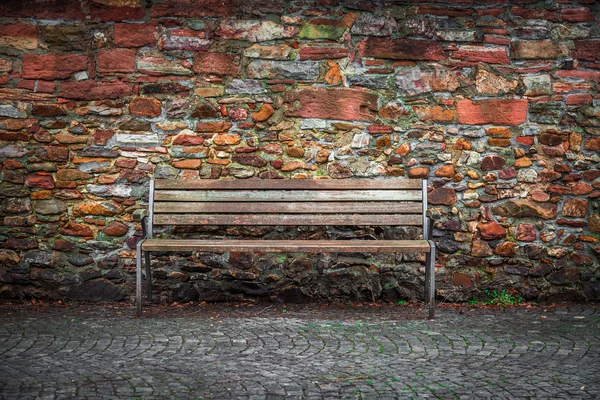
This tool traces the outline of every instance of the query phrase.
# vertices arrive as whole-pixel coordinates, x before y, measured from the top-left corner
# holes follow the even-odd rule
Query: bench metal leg
[[[428,305],[429,311],[429,318],[434,318],[435,306],[435,266],[436,248],[434,242],[430,240],[430,251],[427,255],[426,260],[425,287],[425,300]]]
[[[136,249],[136,312],[138,317],[141,317],[142,313],[142,251],[141,247],[144,240],[140,240],[137,244]]]
[[[146,270],[147,290],[147,298],[149,302],[152,302],[152,282],[151,267],[150,252],[145,252],[144,254]]]

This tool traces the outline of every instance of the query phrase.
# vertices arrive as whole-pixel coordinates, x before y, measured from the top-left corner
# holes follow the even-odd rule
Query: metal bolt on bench
[[[150,181],[149,210],[135,210],[134,219],[142,222],[144,238],[137,243],[136,288],[137,316],[142,315],[142,265],[146,266],[147,295],[148,301],[152,301],[152,283],[150,263],[150,252],[181,251],[197,251],[220,252],[236,251],[287,252],[361,252],[370,253],[385,252],[404,253],[419,252],[426,253],[425,301],[429,308],[429,317],[433,319],[435,307],[435,245],[431,238],[431,220],[426,216],[427,206],[427,181],[410,179],[284,180],[187,180],[159,179]],[[154,225],[211,225],[215,226],[232,225],[254,226],[267,225],[310,226],[423,226],[423,240],[240,240],[218,239],[167,239],[153,238]]]

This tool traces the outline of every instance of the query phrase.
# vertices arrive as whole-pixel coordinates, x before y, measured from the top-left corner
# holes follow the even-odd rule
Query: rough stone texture
[[[511,289],[527,298],[593,299],[599,290],[600,108],[600,42],[597,7],[589,1],[569,4],[552,0],[540,6],[531,2],[413,1],[297,1],[243,2],[231,0],[163,0],[9,1],[0,3],[0,247],[22,258],[28,251],[57,252],[51,268],[15,272],[0,265],[0,286],[7,297],[79,297],[82,282],[97,282],[92,289],[131,298],[136,244],[142,227],[130,217],[134,209],[147,207],[148,179],[335,179],[408,177],[429,180],[429,207],[440,252],[437,262],[439,297],[462,300],[482,289]],[[246,299],[261,296],[285,299],[390,299],[396,296],[421,297],[420,256],[404,255],[401,261],[368,254],[363,261],[327,254],[309,262],[297,254],[256,256],[243,268],[223,254],[218,263],[177,254],[155,258],[157,301]],[[326,237],[417,237],[418,231],[366,227],[292,228],[288,230],[211,227],[209,232],[197,228],[169,231],[163,235],[321,238]]]

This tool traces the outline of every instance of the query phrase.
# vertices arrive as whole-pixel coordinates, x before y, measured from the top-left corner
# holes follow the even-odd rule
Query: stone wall
[[[481,289],[506,289],[527,299],[599,299],[600,177],[600,6],[593,1],[370,1],[346,0],[266,1],[210,0],[3,0],[0,7],[0,294],[4,298],[41,298],[91,300],[132,299],[135,249],[142,228],[130,218],[134,209],[146,206],[149,177],[165,178],[308,179],[404,176],[429,179],[431,208],[439,250],[437,278],[440,299],[465,300]],[[154,259],[160,301],[243,299],[258,296],[294,301],[333,300],[337,298],[398,300],[421,298],[423,267],[421,256],[319,255],[230,254],[162,254]],[[403,237],[416,232],[372,228],[271,230],[214,228],[214,233],[240,237],[280,236],[299,237]],[[198,229],[178,233],[202,236],[212,232]]]

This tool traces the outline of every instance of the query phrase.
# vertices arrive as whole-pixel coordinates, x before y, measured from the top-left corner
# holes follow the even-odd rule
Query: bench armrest
[[[141,221],[145,218],[148,217],[148,210],[144,209],[138,209],[134,211],[132,216],[134,221]]]

